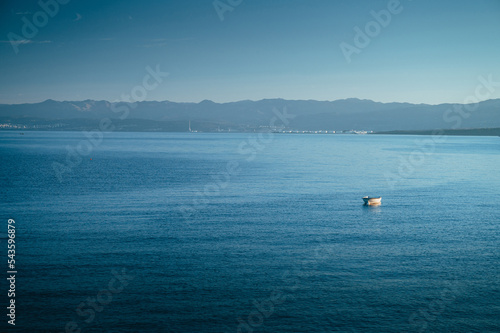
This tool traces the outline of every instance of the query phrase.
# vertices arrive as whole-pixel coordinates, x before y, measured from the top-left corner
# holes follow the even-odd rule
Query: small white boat
[[[366,205],[380,205],[382,197],[373,197],[365,196],[364,198],[363,196],[363,200],[365,204]]]

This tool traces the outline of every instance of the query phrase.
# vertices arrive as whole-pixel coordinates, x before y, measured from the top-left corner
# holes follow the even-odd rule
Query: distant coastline
[[[403,135],[431,135],[436,134],[437,130],[442,135],[467,136],[500,136],[500,128],[473,128],[469,129],[453,129],[431,130],[403,130],[387,131],[375,132],[372,134],[380,134]]]
[[[500,136],[500,128],[476,128],[472,129],[446,129],[424,130],[400,130],[375,132],[357,131],[299,131],[295,130],[285,131],[271,131],[276,134],[292,134],[315,135],[393,135],[435,135],[460,136]],[[89,131],[93,130],[91,126],[85,127],[74,127],[70,128],[52,127],[37,127],[33,128],[21,127],[12,127],[0,126],[0,132],[15,131],[23,132],[38,131],[74,132]],[[165,126],[159,126],[157,124],[155,128],[143,128],[131,126],[120,126],[110,132],[145,132],[168,133],[189,133],[189,131],[181,131]],[[261,130],[253,130],[243,131],[239,130],[221,131],[214,130],[210,131],[191,131],[194,133],[256,133],[270,132]]]

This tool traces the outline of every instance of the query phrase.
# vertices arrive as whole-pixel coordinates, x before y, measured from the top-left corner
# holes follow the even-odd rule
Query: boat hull
[[[381,203],[381,197],[363,197],[363,202],[364,200],[365,205],[380,205]]]

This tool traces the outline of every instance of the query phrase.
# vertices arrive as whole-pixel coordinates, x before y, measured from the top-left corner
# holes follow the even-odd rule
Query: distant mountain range
[[[275,115],[273,108],[282,111],[286,107],[287,113],[294,116],[284,127],[289,130],[363,130],[372,131],[417,130],[463,128],[487,128],[500,127],[500,99],[488,100],[468,107],[476,107],[471,113],[462,104],[444,104],[436,105],[401,103],[382,103],[369,100],[349,99],[328,101],[269,99],[257,101],[243,101],[227,103],[217,103],[207,100],[197,103],[185,103],[146,101],[133,104],[127,103],[112,104],[106,101],[61,101],[47,100],[41,103],[27,104],[0,104],[0,128],[16,128],[50,130],[87,130],[98,128],[100,119],[110,118],[117,131],[188,131],[190,120],[192,130],[203,131],[256,131],[268,129]],[[273,124],[278,127],[283,126],[283,122],[277,121]],[[463,113],[455,111],[462,109]]]

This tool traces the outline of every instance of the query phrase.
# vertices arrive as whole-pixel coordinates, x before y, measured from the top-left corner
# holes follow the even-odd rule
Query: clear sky
[[[492,75],[495,81],[500,81],[500,0],[402,0],[387,24],[376,23],[371,11],[379,12],[391,8],[391,1],[367,0],[220,0],[218,14],[213,0],[143,1],[62,0],[55,10],[54,0],[41,0],[52,4],[49,10],[53,16],[45,14],[37,1],[4,1],[0,6],[0,103],[40,102],[46,99],[65,100],[79,100],[90,99],[115,101],[142,82],[148,66],[170,73],[158,87],[148,92],[146,100],[167,100],[179,102],[198,102],[205,99],[221,102],[270,98],[333,100],[353,97],[385,102],[439,103],[461,102],[475,91],[479,75]],[[364,31],[367,25],[372,28],[369,45],[358,42],[357,53],[352,53],[348,63],[340,45],[355,47],[355,26]],[[23,26],[38,23],[37,33]],[[500,86],[489,97],[500,98]],[[17,54],[10,41],[17,38]]]

